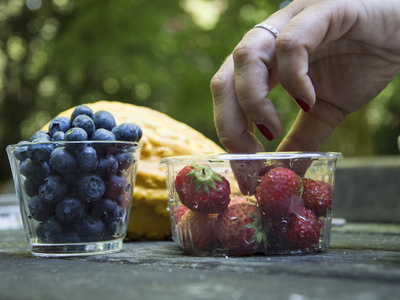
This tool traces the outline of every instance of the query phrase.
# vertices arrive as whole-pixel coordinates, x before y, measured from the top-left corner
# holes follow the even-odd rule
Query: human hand
[[[294,0],[290,5],[270,16],[264,23],[272,25],[281,32],[277,39],[267,30],[255,27],[246,34],[212,79],[211,87],[214,103],[214,115],[217,131],[221,142],[230,153],[248,153],[264,151],[264,148],[254,135],[254,123],[270,141],[281,134],[282,126],[278,112],[267,94],[280,83],[302,108],[294,125],[278,147],[277,151],[318,151],[324,142],[349,113],[356,111],[379,94],[396,75],[400,68],[400,2],[396,0]]]

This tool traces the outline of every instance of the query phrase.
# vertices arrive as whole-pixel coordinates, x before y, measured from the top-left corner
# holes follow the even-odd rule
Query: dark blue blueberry
[[[30,158],[36,162],[42,162],[47,161],[50,157],[52,150],[53,152],[54,147],[52,143],[48,143],[48,141],[44,139],[39,138],[34,140],[33,141],[33,142],[28,145],[27,154],[29,158]]]
[[[131,123],[124,123],[114,127],[112,130],[117,140],[122,141],[126,141],[137,142],[141,139],[142,135],[142,131],[140,127],[138,125]]]
[[[51,138],[49,134],[49,132],[41,130],[36,132],[31,136],[30,142],[34,142],[32,141],[39,139],[49,141],[51,140]]]
[[[50,160],[51,169],[60,173],[73,173],[77,171],[77,163],[75,158],[74,157],[67,149],[63,147],[58,147],[60,148],[57,148],[51,153]]]
[[[58,218],[60,220],[63,222],[69,222],[74,221],[79,218],[82,218],[85,214],[85,207],[82,202],[78,199],[73,197],[67,197],[57,204],[55,211]]]
[[[116,154],[115,153],[115,158],[117,159],[119,167],[120,170],[124,170],[129,168],[133,163],[134,161],[134,157],[132,153],[128,152],[121,152]]]
[[[124,174],[116,174],[118,175],[114,175],[107,179],[106,184],[106,189],[104,195],[106,197],[114,200],[116,198],[122,195],[126,192],[128,191],[129,186],[127,182],[126,178]]]
[[[106,129],[102,128],[95,130],[91,137],[91,140],[106,141],[116,141],[115,135],[110,131]]]
[[[116,146],[116,144],[114,143],[110,143],[107,141],[116,141],[115,135],[110,131],[106,129],[100,128],[101,129],[97,129],[93,134],[92,133],[91,140],[96,141],[106,141],[103,143],[96,143],[98,142],[93,143],[93,147],[96,149],[99,154],[106,153],[113,153]]]
[[[20,165],[20,173],[24,176],[30,179],[35,183],[37,184],[41,184],[45,178],[49,176],[50,174],[50,168],[47,162],[38,163],[29,158],[26,158]]]
[[[86,131],[83,129],[78,127],[74,127],[67,131],[64,136],[64,140],[67,142],[79,142],[88,140],[88,136]],[[65,147],[72,152],[74,152],[80,149],[83,145],[82,143],[67,143],[66,142]]]
[[[105,184],[103,180],[99,175],[95,174],[85,174],[80,175],[76,182],[76,188],[77,194],[80,199],[85,202],[95,202],[101,199],[104,194],[105,190]]]
[[[62,131],[58,131],[54,133],[52,137],[52,141],[64,141],[64,139],[65,133]]]
[[[54,207],[48,204],[43,202],[40,198],[39,195],[36,195],[29,199],[28,204],[30,215],[34,220],[43,222],[47,220],[48,218],[54,214]]]
[[[89,116],[85,115],[78,115],[74,120],[72,123],[72,127],[76,127],[84,129],[87,133],[88,137],[90,137],[93,133],[95,130],[95,125],[93,121]]]
[[[32,179],[26,178],[24,181],[24,190],[27,196],[31,197],[38,194],[38,189],[40,185],[31,180]]]
[[[81,242],[81,238],[79,236],[75,231],[76,230],[72,229],[66,228],[64,232],[63,238],[63,242],[66,243],[77,243]]]
[[[93,117],[93,113],[92,109],[87,106],[83,105],[78,105],[73,111],[71,115],[71,126],[75,118],[79,115],[86,115],[92,118]]]
[[[116,174],[118,170],[118,162],[116,158],[112,155],[107,153],[102,157],[101,156],[98,167],[98,172],[100,176],[104,178],[108,178]]]
[[[106,198],[103,198],[97,202],[93,205],[93,213],[94,213],[98,216],[105,222],[112,222],[116,221],[121,220],[124,214],[124,212],[122,208],[116,203],[110,199]]]
[[[98,166],[99,162],[96,151],[93,147],[89,146],[85,146],[87,147],[82,147],[77,153],[76,157],[77,161],[79,167],[82,172],[92,172],[96,170]]]
[[[26,141],[22,141],[17,144],[18,146],[15,147],[14,154],[15,158],[19,160],[20,161],[22,161],[28,157],[27,151],[28,147],[27,143],[30,143]]]
[[[64,138],[65,141],[84,141],[88,140],[88,136],[86,131],[84,129],[77,127],[73,127],[75,128],[72,128],[65,133]]]
[[[119,228],[121,222],[119,221],[113,221],[115,222],[105,223],[105,235],[104,239],[107,240],[113,239],[117,237],[116,235]]]
[[[75,229],[78,234],[81,238],[82,241],[91,242],[102,240],[104,236],[105,232],[105,226],[103,222],[102,222],[100,218],[89,215],[87,215],[83,218],[79,219],[75,222]]]
[[[102,128],[106,129],[110,131],[116,126],[116,122],[113,116],[110,112],[102,110],[101,110],[94,113],[93,118],[93,119],[96,129]]]
[[[45,178],[45,179],[42,185],[40,185],[39,190],[39,195],[42,201],[51,204],[55,204],[59,202],[64,199],[67,194],[68,188],[67,184],[60,176],[56,175],[50,175],[49,177]]]
[[[74,188],[75,186],[76,179],[79,177],[80,173],[78,170],[77,171],[68,173],[62,173],[61,176],[62,178],[70,188]]]
[[[65,238],[65,227],[64,223],[59,220],[55,215],[53,215],[45,221],[41,229],[41,235],[42,235],[45,242],[55,243],[59,243],[64,242]]]
[[[112,200],[122,207],[123,207],[126,202],[127,198],[126,200],[127,196],[126,193],[125,193],[118,195],[114,195],[112,198]],[[128,186],[130,185],[126,185],[125,188],[125,189],[130,187]]]
[[[58,116],[51,120],[51,121],[49,125],[49,131],[51,136],[53,136],[55,133],[60,131],[65,133],[66,132],[71,128],[71,122],[69,118],[68,117]]]

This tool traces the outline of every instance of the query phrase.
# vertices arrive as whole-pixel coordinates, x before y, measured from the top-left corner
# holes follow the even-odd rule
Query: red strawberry
[[[191,210],[203,213],[219,213],[226,209],[230,201],[230,185],[226,178],[216,173],[209,167],[194,164],[184,167],[177,175],[175,181],[175,188],[181,202]]]
[[[181,204],[177,206],[174,206],[174,218],[176,223],[179,223],[182,217],[188,209],[187,207]]]
[[[227,249],[227,253],[231,255],[251,255],[260,252],[265,251],[267,246],[267,234],[264,228],[264,222],[262,213],[254,204],[240,202],[230,206],[222,213],[217,216],[215,226],[216,236],[222,247]]]
[[[235,197],[230,200],[229,206],[231,206],[238,203],[248,203],[249,201],[246,197],[238,196],[233,196]]]
[[[181,222],[177,224],[177,232],[179,239],[179,244],[187,251],[196,253],[199,251],[213,250],[215,243],[215,234],[214,227],[215,215],[211,214],[204,214],[189,210],[187,210],[182,217]]]
[[[291,213],[289,216],[286,228],[282,232],[282,240],[290,245],[294,248],[299,249],[309,249],[312,247],[316,247],[319,241],[320,233],[320,224],[314,213],[310,210],[304,207],[296,213]]]
[[[268,217],[279,218],[286,215],[291,211],[295,211],[300,207],[304,206],[301,196],[301,179],[296,173],[289,169],[281,167],[277,167],[265,174],[262,179],[256,190],[256,198],[260,208]]]
[[[326,209],[332,205],[332,187],[327,183],[321,180],[314,180],[306,178],[303,178],[303,198],[305,206],[310,209],[318,215],[321,215],[326,212]]]

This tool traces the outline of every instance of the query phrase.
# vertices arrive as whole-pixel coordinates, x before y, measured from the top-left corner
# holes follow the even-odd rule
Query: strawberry
[[[264,227],[264,220],[261,212],[256,205],[251,204],[249,203],[239,202],[230,206],[222,213],[217,216],[215,227],[215,234],[220,243],[222,248],[226,249],[227,253],[231,255],[251,255],[260,252],[265,252],[267,245],[267,234]]]
[[[176,223],[179,223],[182,217],[188,209],[187,207],[181,204],[177,206],[174,206],[174,218]]]
[[[312,247],[316,247],[319,241],[320,233],[320,224],[314,213],[310,210],[302,206],[296,213],[291,213],[288,217],[287,224],[285,230],[281,231],[282,236],[282,240],[290,245],[294,248],[299,249],[311,249]]]
[[[251,200],[249,200],[245,197],[239,196],[234,196],[230,201],[229,206],[231,206],[238,203],[247,203]]]
[[[302,197],[304,201],[305,206],[310,209],[318,215],[321,215],[325,213],[327,208],[331,207],[332,203],[332,194],[333,196],[332,188],[329,184],[324,181],[320,180],[314,180],[306,178],[303,178],[303,193]]]
[[[280,218],[286,215],[290,212],[296,210],[300,207],[305,206],[301,198],[302,188],[302,182],[300,177],[293,171],[289,169],[281,167],[277,167],[265,174],[256,189],[256,199],[261,210],[268,216],[274,218]]]
[[[230,185],[226,178],[216,173],[209,167],[193,164],[184,167],[177,175],[175,181],[175,188],[181,202],[191,210],[203,213],[219,213],[226,209],[230,201]]]
[[[202,251],[213,250],[215,243],[215,234],[214,227],[215,215],[211,214],[204,214],[189,210],[188,210],[182,215],[181,222],[177,224],[177,231],[179,238],[180,242],[180,246],[185,250],[191,252],[197,253],[198,251]]]

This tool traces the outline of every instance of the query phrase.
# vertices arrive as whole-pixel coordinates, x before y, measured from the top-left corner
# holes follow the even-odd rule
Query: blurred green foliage
[[[156,109],[190,125],[218,143],[213,122],[211,95],[209,89],[210,79],[247,30],[267,17],[286,2],[279,0],[190,0],[169,1],[121,0],[106,1],[84,0],[0,0],[0,149],[1,168],[0,179],[6,179],[10,177],[5,150],[6,145],[28,139],[32,133],[40,128],[58,113],[77,104],[102,100],[113,100],[132,103]],[[395,79],[384,92],[367,107],[349,117],[325,145],[325,151],[341,151],[346,155],[378,155],[398,153],[395,140],[400,130],[399,78]],[[299,109],[282,88],[276,88],[270,95],[280,113],[284,127],[284,133],[289,129]],[[273,152],[280,139],[265,144],[266,149]]]

